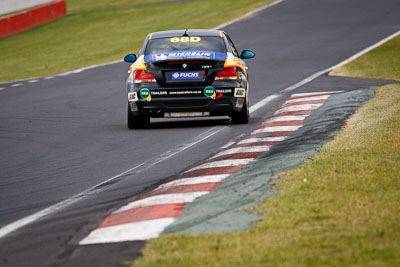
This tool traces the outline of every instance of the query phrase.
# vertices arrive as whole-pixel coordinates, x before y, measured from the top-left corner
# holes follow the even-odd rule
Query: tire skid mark
[[[173,223],[177,217],[182,216],[182,209],[187,204],[215,189],[220,183],[262,154],[268,152],[271,145],[285,140],[289,134],[302,127],[304,119],[325,103],[329,96],[340,91],[321,92],[294,94],[269,118],[254,129],[250,135],[238,137],[230,140],[213,155],[182,173],[172,178],[170,182],[161,185],[152,191],[141,195],[134,201],[122,207],[105,218],[87,237],[80,241],[80,245],[85,245],[140,240],[145,240],[158,237],[166,227]]]

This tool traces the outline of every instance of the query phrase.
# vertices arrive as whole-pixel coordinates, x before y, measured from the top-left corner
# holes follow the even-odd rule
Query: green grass
[[[267,199],[255,210],[265,215],[263,219],[256,223],[255,227],[245,232],[194,236],[171,234],[148,242],[144,250],[144,256],[131,264],[135,266],[400,266],[400,86],[396,84],[382,87],[376,91],[376,97],[364,105],[350,118],[345,127],[333,140],[322,147],[318,153],[301,166],[280,175],[284,180],[277,184],[277,195]],[[400,50],[400,43],[398,38],[344,67],[348,74],[364,76],[396,79],[400,80],[399,70],[400,62],[395,56]],[[374,66],[374,71],[364,66]]]
[[[146,35],[150,32],[163,30],[189,28],[211,28],[268,3],[273,0],[202,0],[183,2],[152,0],[143,1],[137,0],[116,0],[112,1],[100,0],[67,0],[68,15],[60,19],[19,34],[0,39],[0,81],[4,81],[52,74],[77,68],[122,59],[125,54],[138,51]]]
[[[400,80],[400,63],[399,65],[400,57],[400,35],[390,41],[384,44],[378,49],[373,50],[365,55],[354,61],[342,67],[338,68],[331,72],[331,75],[339,75],[344,76],[359,77],[359,76],[372,78],[395,79]]]

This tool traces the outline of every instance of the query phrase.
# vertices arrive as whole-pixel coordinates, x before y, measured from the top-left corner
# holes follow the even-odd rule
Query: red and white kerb
[[[189,203],[213,190],[225,179],[255,159],[259,155],[268,151],[271,145],[284,140],[291,133],[302,127],[304,120],[325,102],[330,95],[340,91],[321,92],[294,94],[277,110],[273,116],[264,122],[249,135],[228,143],[215,155],[178,176],[171,182],[161,185],[153,191],[142,195],[134,201],[122,207],[105,218],[96,229],[91,232],[87,237],[80,241],[81,245],[130,241],[151,239],[160,236],[164,229],[173,223],[177,217],[181,215],[182,209],[185,204]]]

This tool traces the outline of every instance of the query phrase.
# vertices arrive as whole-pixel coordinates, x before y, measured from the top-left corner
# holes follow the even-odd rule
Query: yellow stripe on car
[[[130,67],[130,71],[133,72],[135,70],[146,70],[146,67],[144,61],[144,55],[140,56]]]

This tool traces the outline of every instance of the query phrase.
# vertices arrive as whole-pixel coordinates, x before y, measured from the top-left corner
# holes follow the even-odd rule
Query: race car
[[[219,116],[230,116],[233,124],[244,124],[249,122],[249,100],[248,95],[249,85],[247,69],[244,59],[254,58],[255,53],[249,50],[244,50],[239,54],[231,39],[224,31],[214,30],[186,30],[159,31],[148,34],[138,55],[129,54],[124,57],[125,62],[133,63],[130,67],[127,83],[128,113],[127,118],[128,129],[143,128],[145,124],[150,122],[150,118],[173,118]]]

